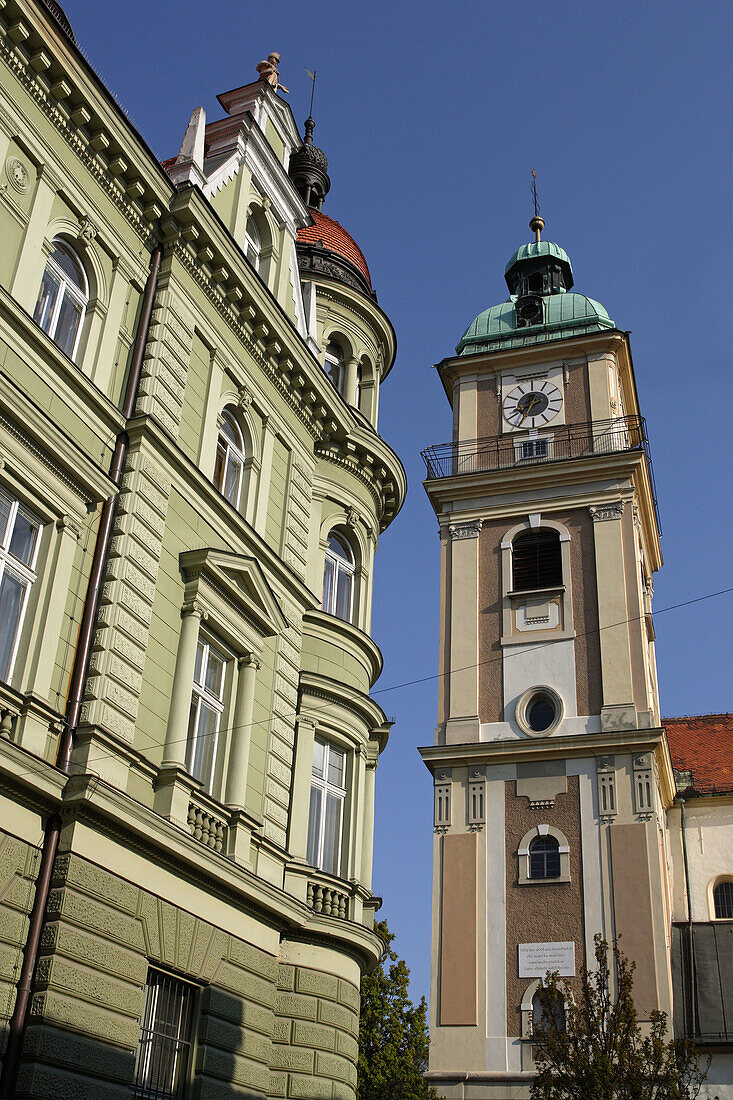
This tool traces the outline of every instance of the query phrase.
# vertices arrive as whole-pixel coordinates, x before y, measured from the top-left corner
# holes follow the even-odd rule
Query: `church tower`
[[[575,291],[571,260],[560,246],[540,238],[544,223],[537,213],[530,223],[535,240],[518,248],[505,268],[509,299],[482,312],[465,330],[454,355],[437,366],[453,415],[453,442],[425,450],[427,493],[439,521],[441,546],[440,692],[435,745],[420,750],[435,788],[430,1081],[446,1099],[528,1096],[532,1072],[533,997],[548,969],[577,981],[587,961],[593,962],[593,936],[622,936],[623,950],[636,963],[635,994],[640,1020],[657,1008],[670,1012],[668,859],[663,810],[674,796],[673,775],[659,710],[651,606],[653,573],[661,566],[659,522],[645,424],[639,409],[629,337],[598,302]]]

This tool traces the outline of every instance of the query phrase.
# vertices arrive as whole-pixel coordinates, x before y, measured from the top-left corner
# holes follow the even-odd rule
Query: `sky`
[[[630,331],[641,409],[647,419],[662,522],[665,566],[655,579],[655,619],[662,711],[666,717],[733,710],[730,668],[733,627],[733,594],[663,610],[730,587],[732,370],[730,350],[731,232],[730,48],[733,6],[727,2],[526,0],[313,1],[129,0],[123,5],[63,0],[79,44],[159,158],[176,154],[193,107],[204,105],[209,121],[223,115],[215,95],[254,80],[256,63],[274,50],[281,54],[280,74],[300,126],[308,113],[311,84],[304,69],[317,70],[315,141],[327,152],[332,188],[323,209],[351,232],[366,254],[379,300],[398,332],[397,362],[381,393],[380,432],[400,455],[408,474],[410,493],[400,516],[381,538],[376,563],[373,633],[386,662],[374,695],[396,723],[377,773],[374,888],[412,975],[413,998],[429,991],[433,787],[416,747],[432,743],[436,721],[439,572],[437,523],[423,490],[422,448],[451,438],[451,413],[433,365],[451,353],[465,328],[481,310],[506,298],[503,269],[511,253],[530,237],[530,169],[535,167],[546,238],[561,244],[572,258],[576,290],[602,301],[619,328]]]

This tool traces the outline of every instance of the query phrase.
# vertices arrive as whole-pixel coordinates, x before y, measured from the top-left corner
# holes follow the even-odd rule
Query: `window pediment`
[[[224,606],[216,617],[230,618],[233,611],[250,623],[262,637],[280,635],[289,625],[261,567],[255,559],[224,551],[203,548],[182,553],[179,558],[180,567],[186,586],[186,603],[199,599],[206,605],[213,601]]]

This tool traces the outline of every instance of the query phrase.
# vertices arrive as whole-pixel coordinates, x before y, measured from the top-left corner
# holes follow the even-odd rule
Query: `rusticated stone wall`
[[[357,1062],[360,992],[350,983],[332,975],[300,966],[279,965],[271,1096],[317,1100],[355,1100]]]
[[[4,1053],[7,1041],[8,1023],[15,1007],[15,991],[22,960],[22,950],[28,935],[28,916],[33,902],[34,890],[40,859],[40,849],[12,836],[0,831],[0,1059]]]
[[[275,957],[77,856],[65,854],[57,858],[35,982],[17,1097],[67,1097],[71,1100],[128,1100],[133,1079],[148,965],[156,965],[201,985],[191,1095],[212,1100],[267,1100],[278,1097],[338,1100],[355,1100],[359,991],[335,975],[279,963]]]

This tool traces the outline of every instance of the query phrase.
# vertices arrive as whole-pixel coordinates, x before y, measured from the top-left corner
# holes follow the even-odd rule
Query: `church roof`
[[[466,355],[488,350],[498,344],[509,347],[523,346],[616,327],[602,304],[583,295],[569,292],[549,295],[544,298],[544,319],[542,324],[517,328],[517,321],[514,298],[493,306],[479,314],[465,331],[456,348],[457,355]],[[527,245],[522,248],[533,248],[539,246]],[[516,262],[513,257],[508,266]],[[556,248],[565,255],[562,249]]]
[[[691,779],[690,785],[697,794],[708,794],[733,792],[733,714],[726,713],[670,718],[662,721],[666,729],[673,766],[677,771],[690,773]]]
[[[314,225],[302,228],[298,232],[298,244],[320,244],[327,250],[335,253],[355,267],[366,281],[369,287],[373,287],[367,263],[361,250],[351,235],[338,222],[319,211],[311,208],[310,212],[314,220]]]
[[[566,263],[571,266],[568,254],[558,245],[549,241],[540,241],[523,244],[512,256],[506,265],[505,272],[509,272],[516,262],[541,256],[553,257]]]

